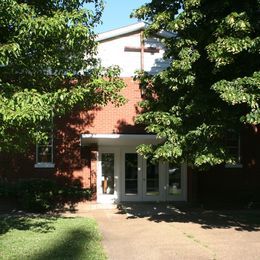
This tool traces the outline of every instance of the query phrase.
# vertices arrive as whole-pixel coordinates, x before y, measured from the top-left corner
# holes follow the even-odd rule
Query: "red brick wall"
[[[136,115],[139,111],[138,103],[141,99],[140,91],[138,82],[134,82],[132,78],[122,78],[126,84],[126,88],[123,89],[122,94],[127,100],[127,103],[120,107],[116,107],[112,104],[108,104],[108,105],[102,108],[97,108],[87,112],[81,112],[80,115],[81,118],[85,123],[80,131],[83,133],[138,133],[143,132],[143,128],[135,126],[134,119]],[[86,124],[87,121],[90,124]]]
[[[80,146],[80,136],[84,133],[139,133],[144,132],[142,127],[135,126],[134,119],[139,110],[138,103],[141,99],[139,84],[131,78],[122,78],[127,85],[121,92],[127,100],[127,103],[120,107],[115,107],[112,103],[104,107],[99,107],[89,111],[74,112],[68,118],[62,118],[57,120],[57,130],[54,136],[54,157],[55,169],[40,169],[34,168],[35,160],[35,146],[28,154],[20,155],[5,155],[0,158],[0,175],[5,178],[12,179],[33,177],[34,178],[54,178],[64,182],[70,182],[76,180],[80,181],[84,187],[92,187],[95,191],[96,187],[96,147],[89,148]]]
[[[251,201],[260,203],[260,128],[247,126],[241,134],[241,158],[242,168],[228,168],[223,165],[214,167],[205,172],[198,172],[198,199],[203,203],[208,206],[211,204],[216,204],[232,206],[241,205],[241,204],[246,205]]]

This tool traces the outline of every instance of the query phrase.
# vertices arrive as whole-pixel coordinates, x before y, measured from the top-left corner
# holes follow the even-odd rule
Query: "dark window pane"
[[[152,164],[148,159],[147,162],[147,167],[146,172],[147,170],[146,183],[146,194],[149,195],[158,195],[159,193],[159,165],[157,164]]]
[[[37,163],[52,163],[53,161],[53,155],[52,157],[53,151],[53,137],[51,134],[48,139],[49,140],[43,141],[45,142],[41,142],[36,146],[37,158]]]
[[[181,192],[181,166],[172,164],[169,164],[169,194],[172,195],[180,194]]]
[[[241,162],[240,161],[240,141],[239,134],[238,134],[235,132],[231,131],[227,131],[226,136],[226,146],[228,151],[231,156],[235,161],[237,163]]]
[[[52,146],[53,139],[52,141],[53,137],[51,136],[53,135],[49,136],[47,140],[40,142],[39,145],[44,146],[49,146],[47,145]]]
[[[51,154],[52,152],[52,147],[46,146],[38,146],[38,153],[41,154]]]
[[[101,161],[102,169],[102,182],[103,194],[114,194],[114,154],[112,153],[102,153]]]
[[[129,153],[125,154],[125,193],[128,194],[137,194],[138,188],[138,157],[136,153]]]
[[[39,153],[38,156],[38,162],[41,163],[51,163],[52,161],[52,154],[50,153]]]

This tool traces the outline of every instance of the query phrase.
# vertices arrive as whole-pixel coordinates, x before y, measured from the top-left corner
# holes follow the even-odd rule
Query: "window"
[[[232,168],[233,167],[238,168],[242,167],[241,160],[240,142],[240,135],[232,131],[228,131],[226,139],[226,145],[230,155],[231,155],[235,162],[226,164],[227,169],[228,168]]]
[[[159,164],[154,164],[149,160],[147,160],[146,171],[146,195],[159,195]]]
[[[53,136],[54,135],[50,134],[48,139],[46,142],[42,143],[36,144],[36,162],[35,167],[38,168],[52,168],[54,167],[53,158]]]
[[[168,175],[169,173],[169,179],[168,183],[169,187],[169,195],[180,195],[182,192],[181,174],[181,167],[182,166],[178,165],[172,163],[169,163],[169,170]]]
[[[138,194],[138,155],[135,153],[126,153],[125,156],[125,194],[128,195],[134,195]]]
[[[115,161],[114,154],[112,153],[102,153],[101,158],[102,176],[102,184],[103,194],[114,194],[114,167]]]

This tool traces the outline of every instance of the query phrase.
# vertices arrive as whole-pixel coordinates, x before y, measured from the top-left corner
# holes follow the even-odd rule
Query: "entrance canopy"
[[[119,145],[135,146],[141,144],[158,144],[162,142],[162,139],[157,138],[156,135],[144,134],[82,134],[81,137],[81,145],[83,146],[87,146],[91,144],[96,144],[100,146],[121,146]]]

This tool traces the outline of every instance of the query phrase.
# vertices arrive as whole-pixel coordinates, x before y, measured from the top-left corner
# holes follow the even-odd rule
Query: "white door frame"
[[[142,170],[142,189],[143,187],[142,194],[142,201],[163,201],[164,199],[164,174],[162,161],[158,163],[159,171],[159,194],[157,195],[148,195],[146,194],[147,184],[147,159],[146,161],[143,157],[142,160],[143,165]]]
[[[120,157],[120,150],[119,148],[111,147],[101,147],[98,149],[97,162],[97,202],[100,203],[112,203],[117,202],[119,201],[120,193],[120,185],[119,178],[120,168],[119,170],[120,164],[119,165]],[[102,153],[113,153],[114,155],[114,194],[103,194],[102,183],[102,167],[101,163]]]
[[[157,195],[147,195],[145,194],[147,182],[146,181],[147,178],[146,173],[147,169],[146,165],[147,161],[136,152],[136,147],[128,147],[130,148],[125,148],[121,150],[121,176],[120,174],[121,180],[121,184],[122,190],[120,200],[123,201],[161,201],[165,200],[165,186],[164,181],[165,183],[164,176],[165,168],[163,163],[159,161],[159,194]],[[135,195],[129,194],[125,194],[125,154],[127,154],[128,153],[136,153],[137,155],[138,161],[137,171],[138,169],[137,188],[137,194]]]
[[[169,194],[169,163],[167,163],[166,166],[166,172],[165,170],[166,176],[166,200],[169,201],[187,201],[187,167],[187,163],[182,163],[181,166],[181,192],[182,193],[173,195]]]
[[[185,163],[181,165],[181,185],[182,189],[180,194],[175,194],[173,195],[169,194],[169,164],[166,162],[159,162],[159,196],[147,195],[145,194],[146,186],[146,161],[141,156],[136,153],[136,147],[130,146],[126,147],[118,146],[102,146],[104,147],[99,147],[97,157],[97,203],[112,203],[122,201],[187,201],[187,164]],[[136,195],[125,195],[125,153],[133,153],[137,154],[138,162],[138,191]],[[102,172],[101,161],[102,153],[114,153],[114,195],[107,194],[103,194],[102,185]]]
[[[142,173],[141,175],[142,168],[142,164],[141,157],[137,154],[136,149],[135,147],[129,147],[127,148],[123,148],[121,151],[121,184],[122,190],[120,200],[123,201],[142,201],[142,185],[141,187],[142,179]],[[125,194],[125,154],[127,154],[128,153],[133,153],[137,155],[138,164],[137,167],[137,194]]]

